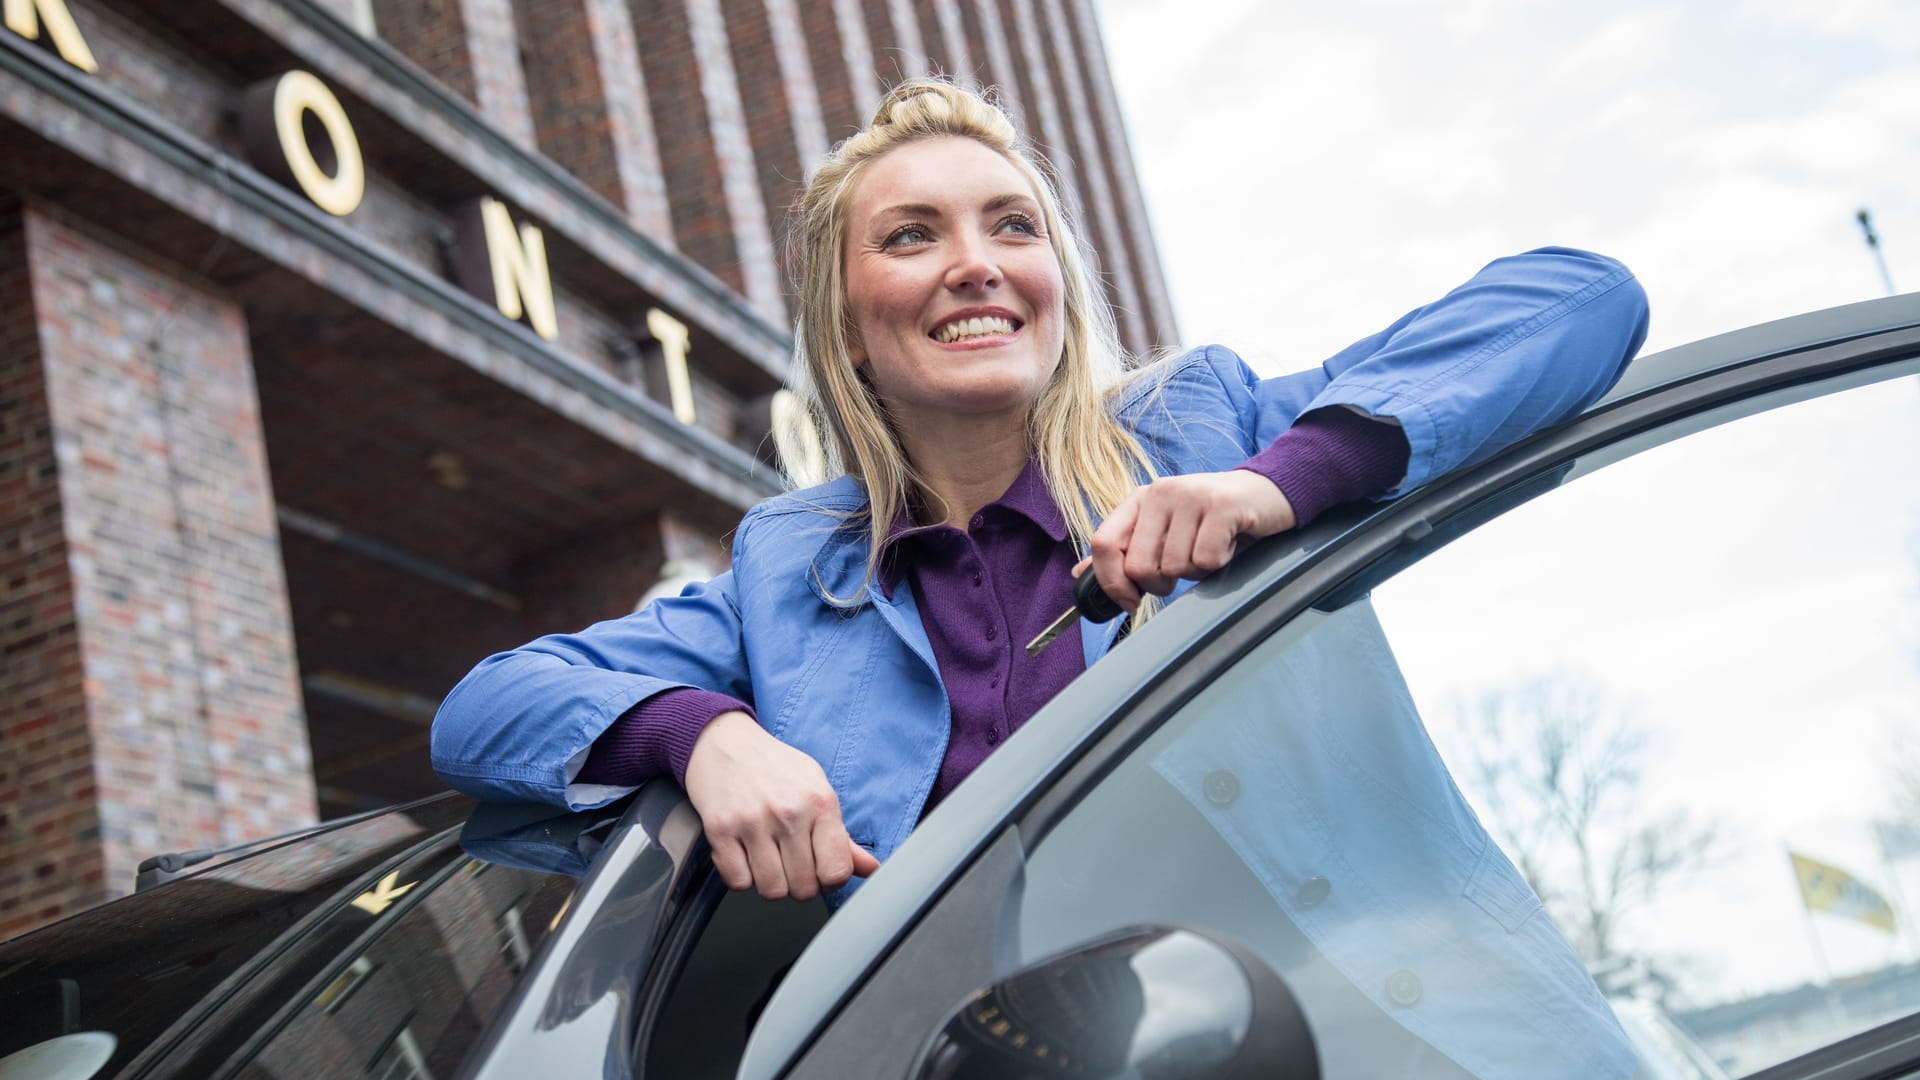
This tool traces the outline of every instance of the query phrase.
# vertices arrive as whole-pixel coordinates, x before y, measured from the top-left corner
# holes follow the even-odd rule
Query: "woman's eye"
[[[1040,236],[1040,231],[1038,225],[1033,219],[1025,215],[1013,215],[1002,222],[1001,227],[1002,231],[1011,231],[1030,236]]]
[[[883,243],[883,247],[893,247],[924,243],[928,238],[927,230],[920,226],[904,226],[890,234]]]

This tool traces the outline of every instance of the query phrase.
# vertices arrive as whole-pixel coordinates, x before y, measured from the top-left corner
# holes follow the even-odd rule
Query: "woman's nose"
[[[946,276],[946,287],[957,290],[991,288],[1000,284],[1002,277],[989,245],[981,237],[959,240],[953,248],[953,257]]]

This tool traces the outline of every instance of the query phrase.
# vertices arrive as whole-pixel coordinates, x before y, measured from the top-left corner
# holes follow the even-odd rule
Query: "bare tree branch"
[[[1669,982],[1663,961],[1628,950],[1619,940],[1621,928],[1673,881],[1707,864],[1718,852],[1723,836],[1715,824],[1694,822],[1681,812],[1655,816],[1646,809],[1641,789],[1648,736],[1596,683],[1559,672],[1488,691],[1464,711],[1463,726],[1470,736],[1469,756],[1461,772],[1463,786],[1488,817],[1489,828],[1594,970],[1615,969],[1630,961],[1658,983]]]

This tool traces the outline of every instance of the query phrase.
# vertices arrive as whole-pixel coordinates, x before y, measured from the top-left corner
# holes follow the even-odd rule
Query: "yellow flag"
[[[1790,851],[1790,856],[1805,906],[1810,910],[1826,911],[1863,922],[1891,933],[1895,931],[1895,916],[1889,903],[1877,892],[1844,870]]]

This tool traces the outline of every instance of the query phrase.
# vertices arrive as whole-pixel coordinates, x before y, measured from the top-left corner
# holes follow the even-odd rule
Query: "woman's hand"
[[[685,777],[688,796],[700,814],[718,874],[731,890],[754,888],[769,901],[789,897],[804,901],[844,884],[852,875],[867,876],[879,867],[877,858],[851,841],[842,821],[839,802],[822,769],[810,756],[772,737],[747,713],[732,710],[713,719],[701,733],[690,755]]]
[[[1234,553],[1237,538],[1244,535],[1257,539],[1293,528],[1296,519],[1291,503],[1272,481],[1251,471],[1236,470],[1160,478],[1136,489],[1107,517],[1091,538],[1091,562],[1102,589],[1128,612],[1136,611],[1143,592],[1166,596],[1181,578],[1199,578],[1226,565]]]

